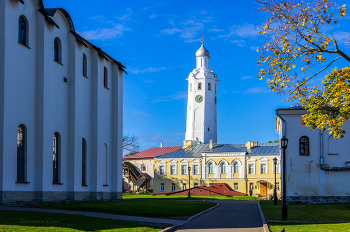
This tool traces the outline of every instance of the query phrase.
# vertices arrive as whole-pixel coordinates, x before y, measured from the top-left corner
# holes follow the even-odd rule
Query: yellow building
[[[182,149],[163,155],[154,158],[154,172],[153,189],[154,193],[177,191],[191,187],[202,186],[209,186],[214,183],[227,183],[235,190],[244,193],[249,194],[252,189],[252,195],[257,196],[269,197],[273,195],[275,184],[275,167],[273,159],[277,158],[276,172],[277,184],[277,194],[280,195],[280,166],[279,143],[268,143],[248,142],[245,144],[213,144],[211,140],[209,144],[203,144],[199,143],[194,145],[192,141],[184,141],[184,145]],[[189,187],[189,177],[191,182]]]

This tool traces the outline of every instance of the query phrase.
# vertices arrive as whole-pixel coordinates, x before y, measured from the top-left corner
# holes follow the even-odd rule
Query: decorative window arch
[[[239,162],[235,161],[237,162],[234,162],[233,167],[233,174],[239,174],[240,172],[239,168],[240,170],[240,166]]]
[[[220,165],[220,173],[222,174],[226,174],[226,169],[227,165],[226,162],[222,162]]]
[[[299,154],[302,155],[310,155],[309,150],[309,138],[306,136],[302,136],[299,141]]]
[[[198,90],[202,90],[202,83],[200,81],[198,84]]]
[[[175,160],[171,160],[169,163],[169,171],[170,175],[177,175],[177,161]]]
[[[18,42],[26,46],[28,46],[28,22],[25,16],[21,15],[19,18],[19,29],[18,38]]]
[[[25,166],[26,162],[26,127],[22,124],[18,126],[17,133],[17,181],[20,182],[24,182],[26,178],[26,170]]]
[[[214,165],[211,161],[208,165],[208,173],[210,174],[214,174]]]
[[[145,164],[141,164],[141,171],[147,171],[147,165]]]
[[[87,59],[86,54],[83,53],[83,76],[87,77]]]
[[[106,67],[104,67],[104,87],[107,88],[108,88],[108,71]]]
[[[260,158],[259,160],[260,174],[268,174],[268,159],[264,157]]]
[[[59,62],[57,63],[62,63],[62,47],[60,39],[57,36],[54,41],[54,61]]]
[[[86,171],[87,155],[87,146],[85,138],[82,138],[82,186],[86,186]]]
[[[60,134],[57,132],[55,132],[53,136],[53,183],[59,183],[60,179],[60,173],[59,169],[60,165],[60,147],[61,145],[60,140],[61,142]]]
[[[212,90],[210,81],[208,84],[208,90],[211,91]]]

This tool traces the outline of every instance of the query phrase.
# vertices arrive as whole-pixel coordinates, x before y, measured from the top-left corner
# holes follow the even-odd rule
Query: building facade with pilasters
[[[188,143],[180,150],[163,155],[155,157],[154,164],[154,172],[153,189],[154,193],[178,191],[198,186],[210,186],[215,183],[226,183],[235,190],[249,195],[250,193],[254,196],[260,196],[270,198],[273,194],[275,186],[275,167],[273,159],[277,158],[276,171],[276,188],[278,196],[281,192],[280,183],[280,168],[279,143],[265,143],[259,144],[256,142],[248,142],[245,144],[213,144],[215,143],[189,145]],[[188,171],[190,166],[190,174]],[[189,184],[189,177],[191,183]]]
[[[61,8],[45,9],[42,0],[25,0],[21,1],[5,0],[0,2],[0,74],[0,202],[74,200],[107,199],[121,198],[122,188],[122,163],[123,65],[83,38],[75,32],[73,22],[67,11]]]

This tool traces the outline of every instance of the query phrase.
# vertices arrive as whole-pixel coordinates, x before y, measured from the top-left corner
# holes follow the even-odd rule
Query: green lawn
[[[119,231],[146,232],[158,232],[163,228],[132,222],[127,222],[107,219],[87,217],[83,216],[59,214],[43,213],[31,212],[9,211],[0,211],[0,231]]]
[[[97,201],[89,202],[69,203],[51,204],[43,206],[45,208],[68,210],[80,211],[99,212],[123,215],[138,216],[161,218],[174,217],[185,217],[193,215],[205,210],[216,205],[215,203],[202,201],[183,201],[167,199],[138,199],[136,200],[110,201],[106,202],[99,202]]]
[[[326,204],[312,204],[292,203],[288,203],[288,221],[350,221],[350,203]],[[284,228],[288,231],[350,231],[350,223],[322,224],[306,224],[298,223],[300,224],[277,223],[268,223],[269,227],[271,231],[280,231]],[[266,220],[282,220],[282,202],[278,200],[278,205],[276,206],[273,205],[273,201],[259,201],[264,214]]]
[[[220,196],[193,196],[190,198],[189,198],[186,196],[157,195],[152,196],[151,193],[141,193],[136,195],[135,193],[124,193],[123,195],[123,199],[171,199],[190,200],[202,200],[209,199],[207,200],[214,199],[225,199],[244,200],[261,200],[263,199],[251,196],[236,196],[232,197]]]

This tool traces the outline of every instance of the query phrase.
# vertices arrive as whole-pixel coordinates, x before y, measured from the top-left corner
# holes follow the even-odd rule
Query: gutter
[[[324,163],[323,150],[323,132],[324,131],[320,130],[320,166],[321,170],[332,171],[349,170],[350,170],[350,166],[348,167],[344,166],[346,167],[324,167]],[[350,161],[346,161],[345,164],[350,163]]]
[[[283,118],[279,113],[278,115],[278,110],[276,110],[276,114],[283,122],[284,123],[283,128],[282,137],[285,137],[286,135],[286,122],[284,118],[283,120]],[[276,132],[278,133],[277,130]]]

